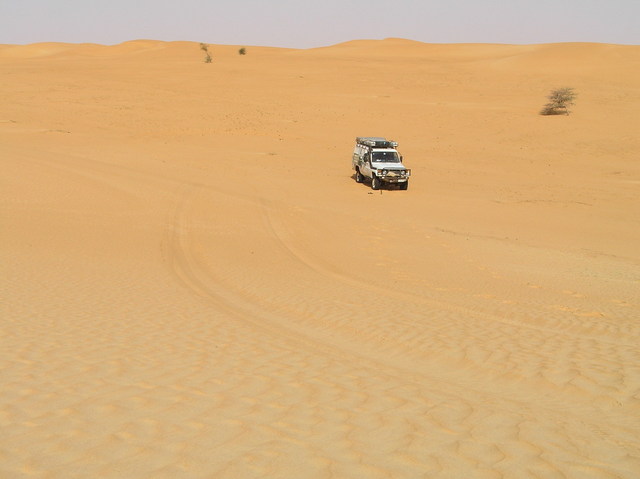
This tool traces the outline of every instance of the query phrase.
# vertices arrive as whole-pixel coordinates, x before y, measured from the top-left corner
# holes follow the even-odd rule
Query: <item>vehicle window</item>
[[[397,152],[373,152],[373,162],[400,163]]]

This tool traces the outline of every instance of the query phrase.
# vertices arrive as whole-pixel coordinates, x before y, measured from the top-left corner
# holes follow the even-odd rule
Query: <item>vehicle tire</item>
[[[357,183],[361,183],[364,181],[364,177],[363,176],[358,168],[356,168],[355,175],[355,180]]]
[[[379,190],[381,187],[381,181],[378,177],[374,175],[372,178],[371,186],[373,190]]]
[[[409,185],[408,181],[405,182],[400,184],[400,189],[403,190],[407,190]]]

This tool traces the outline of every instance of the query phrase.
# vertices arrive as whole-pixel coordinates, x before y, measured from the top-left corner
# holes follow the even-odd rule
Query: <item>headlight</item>
[[[386,176],[388,174],[388,170],[387,169],[383,169],[382,171],[382,175]]]

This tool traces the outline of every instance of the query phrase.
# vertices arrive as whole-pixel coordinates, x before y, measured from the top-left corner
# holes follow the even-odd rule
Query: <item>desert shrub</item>
[[[205,52],[206,56],[205,57],[205,63],[210,63],[212,62],[212,58],[210,53],[208,49],[210,47],[205,43],[200,43],[200,49]]]
[[[567,87],[559,88],[551,91],[547,98],[549,102],[545,104],[540,113],[542,115],[569,115],[570,111],[568,107],[574,105],[576,94],[573,88]]]
[[[246,48],[243,47],[238,50],[239,55],[246,55]]]

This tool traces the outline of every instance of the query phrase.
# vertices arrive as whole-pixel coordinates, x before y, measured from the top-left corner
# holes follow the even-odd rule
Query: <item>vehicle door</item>
[[[372,176],[372,167],[371,162],[372,160],[371,155],[371,150],[366,148],[363,152],[361,163],[360,170],[364,176],[371,178]]]
[[[354,149],[354,151],[352,159],[353,167],[362,170],[363,156],[363,149],[360,145],[356,145]]]

